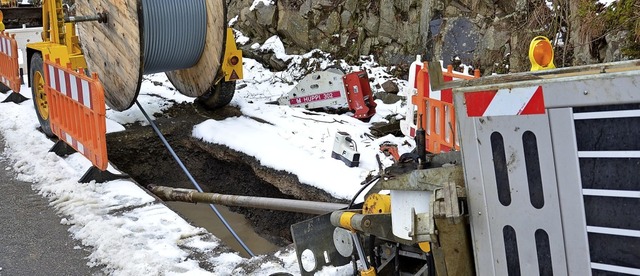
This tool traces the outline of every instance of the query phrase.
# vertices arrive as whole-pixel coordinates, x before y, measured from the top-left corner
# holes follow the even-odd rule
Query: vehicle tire
[[[227,82],[221,81],[213,87],[206,93],[200,97],[196,98],[196,102],[202,105],[207,109],[217,109],[225,106],[230,103],[235,93],[236,83],[235,81],[231,81]]]
[[[32,97],[35,109],[42,131],[46,136],[51,137],[55,136],[51,130],[49,118],[49,106],[47,97],[45,91],[45,82],[43,68],[43,61],[41,53],[34,53],[30,62],[30,77],[32,93]]]
[[[0,93],[4,93],[3,94],[11,90],[12,89],[8,87],[2,83],[0,83]]]

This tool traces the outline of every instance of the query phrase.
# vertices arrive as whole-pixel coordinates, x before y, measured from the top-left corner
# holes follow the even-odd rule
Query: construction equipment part
[[[313,73],[306,76],[288,93],[280,97],[277,102],[281,105],[287,105],[295,107],[302,107],[307,109],[330,108],[340,109],[346,107],[353,113],[353,117],[365,120],[371,118],[375,113],[375,104],[371,90],[367,73],[363,71],[353,72],[346,75],[339,70],[331,68],[327,70]]]
[[[193,203],[207,203],[238,207],[242,207],[266,209],[319,215],[346,208],[346,204],[298,200],[277,198],[270,198],[250,196],[229,195],[213,193],[201,193],[195,190],[174,188],[154,185],[152,184],[147,186],[149,190],[161,199],[167,201],[179,201]]]
[[[359,167],[360,154],[357,149],[357,145],[350,135],[346,132],[339,131],[335,134],[335,138],[333,147],[331,155],[332,158],[339,160],[345,163],[349,167]]]
[[[555,69],[503,76],[496,76],[445,85],[457,85],[455,99],[460,126],[467,186],[468,192],[477,196],[469,197],[469,205],[477,272],[482,275],[493,274],[519,273],[567,275],[589,275],[593,273],[640,273],[640,237],[637,216],[625,211],[639,208],[638,164],[640,148],[637,137],[640,114],[640,60]]]
[[[297,250],[311,250],[312,256],[334,256],[346,253],[351,249],[353,258],[365,258],[375,264],[379,274],[405,273],[408,267],[414,275],[542,275],[640,274],[640,225],[635,212],[640,206],[640,142],[637,138],[640,132],[640,60],[627,61],[486,77],[460,81],[445,81],[439,63],[429,63],[429,76],[433,90],[452,89],[460,136],[461,152],[440,153],[432,156],[427,168],[393,174],[393,170],[384,170],[381,180],[372,187],[368,194],[389,190],[391,194],[391,212],[387,214],[368,214],[360,210],[342,210],[333,212],[329,217],[330,225],[378,239],[368,256],[359,257],[350,246],[312,247],[313,243],[321,243],[336,231],[323,220],[310,220],[292,228]],[[345,259],[337,258],[334,263],[319,260],[312,271],[301,268],[302,274],[307,275],[320,270],[322,265],[342,265]],[[326,233],[300,237],[299,227],[325,229]],[[412,256],[414,262],[398,265],[398,256]],[[389,262],[395,262],[395,266],[389,270]]]
[[[386,141],[381,144],[379,148],[382,153],[386,156],[392,156],[394,162],[399,162],[400,158],[400,156],[398,152],[397,144],[387,141]]]
[[[66,14],[61,0],[43,0],[42,5],[42,42],[28,43],[26,56],[29,66],[29,80],[39,121],[46,135],[53,136],[49,130],[48,103],[45,93],[37,86],[45,81],[30,73],[38,71],[42,58],[46,54],[63,64],[71,63],[73,69],[80,69],[98,73],[105,88],[106,103],[110,108],[121,111],[133,105],[138,94],[143,74],[165,71],[172,84],[183,94],[194,97],[202,96],[209,100],[201,103],[213,108],[228,104],[235,91],[234,81],[242,77],[242,53],[237,49],[232,31],[225,26],[225,0],[172,1],[104,0],[90,3],[86,0],[75,1],[76,15]],[[186,24],[190,26],[187,31],[179,29]]]
[[[462,237],[468,234],[465,210],[451,208],[465,198],[462,168],[458,165],[417,170],[397,175],[384,174],[371,190],[392,190],[392,196],[369,193],[360,209],[335,211],[328,216],[328,220],[322,217],[315,218],[292,226],[292,233],[298,253],[309,249],[314,256],[344,256],[344,252],[349,251],[339,246],[312,246],[316,244],[326,244],[329,239],[345,240],[336,236],[335,227],[350,231],[354,231],[365,236],[365,240],[370,240],[363,250],[366,256],[360,256],[355,251],[351,253],[353,257],[366,260],[379,275],[392,275],[396,273],[411,273],[411,275],[434,275],[429,272],[435,270],[434,259],[435,255],[444,256],[460,255],[472,256],[470,243]],[[436,229],[436,220],[432,218],[446,218],[442,227],[451,226],[454,230],[450,231],[452,239],[464,241],[445,249],[440,246],[440,242]],[[314,259],[316,267],[310,271],[301,266],[301,275],[311,275],[328,265],[339,266],[344,264],[344,258]],[[470,259],[461,259],[461,264],[452,265],[449,271],[458,272],[471,271]],[[441,166],[444,160],[459,160],[459,152],[449,153],[458,157],[441,158],[432,164]],[[303,229],[310,229],[315,234],[301,236]],[[324,233],[315,233],[315,229],[325,229]],[[360,243],[355,238],[352,243]],[[443,264],[445,258],[439,257]],[[453,275],[470,275],[468,274],[449,274]]]
[[[107,13],[109,17],[109,24],[94,22],[78,24],[79,36],[90,71],[99,73],[103,81],[108,106],[116,110],[124,110],[132,106],[138,94],[143,74],[165,72],[171,82],[182,94],[193,97],[202,96],[209,92],[216,92],[220,89],[235,89],[233,86],[217,85],[221,81],[229,81],[241,76],[241,55],[234,45],[227,45],[228,36],[233,34],[226,29],[226,2],[221,0],[178,1],[170,0],[157,1],[149,0],[100,0],[94,3],[86,0],[77,0],[75,9],[79,15],[87,16],[102,12]],[[234,67],[231,71],[223,72],[222,66]],[[221,91],[228,94],[234,91]]]

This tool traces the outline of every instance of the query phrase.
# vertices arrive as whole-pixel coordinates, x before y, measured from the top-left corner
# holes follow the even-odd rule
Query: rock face
[[[360,55],[373,55],[382,65],[410,64],[419,53],[426,60],[443,60],[445,66],[458,61],[481,69],[484,74],[496,72],[500,73],[524,71],[529,69],[528,52],[529,43],[534,36],[542,35],[552,38],[558,33],[564,32],[576,46],[557,58],[562,58],[563,64],[572,62],[577,64],[600,61],[594,57],[594,49],[577,41],[581,26],[567,31],[565,24],[580,26],[580,22],[571,22],[571,12],[578,13],[581,8],[576,1],[567,1],[564,7],[550,8],[544,0],[343,0],[255,0],[229,1],[228,18],[239,17],[234,27],[259,43],[274,35],[280,35],[289,53],[295,54],[304,53],[316,48],[351,62]],[[614,45],[608,45],[599,50],[601,59],[619,59],[624,58]],[[611,34],[605,39],[621,45],[621,34]],[[557,25],[548,22],[563,22]]]

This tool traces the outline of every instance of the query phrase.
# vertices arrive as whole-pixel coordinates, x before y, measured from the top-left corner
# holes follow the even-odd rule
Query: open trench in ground
[[[239,195],[269,197],[331,202],[339,202],[324,191],[299,182],[297,176],[290,173],[261,166],[259,161],[252,157],[224,146],[201,141],[192,137],[193,126],[208,119],[221,120],[230,117],[243,115],[237,108],[227,107],[214,111],[209,111],[190,103],[176,104],[162,114],[156,114],[156,123],[173,149],[205,192]],[[150,126],[128,125],[125,131],[107,134],[107,140],[109,159],[118,169],[126,173],[142,186],[153,184],[181,188],[195,189],[193,185]],[[217,206],[221,212],[242,238],[249,248],[257,254],[267,253],[277,248],[291,243],[290,225],[314,217],[312,215],[272,210]],[[167,203],[167,205],[194,225],[206,228],[229,246],[244,255],[244,252],[224,227],[207,204],[177,203]],[[255,143],[263,143],[268,147],[268,141],[261,141],[260,136],[256,135]]]

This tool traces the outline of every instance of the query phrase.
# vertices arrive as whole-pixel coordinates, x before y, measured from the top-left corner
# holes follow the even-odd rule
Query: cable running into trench
[[[203,192],[200,186],[190,173],[181,160],[177,155],[173,149],[169,144],[158,128],[145,111],[138,101],[134,101],[163,143],[173,157],[189,179],[199,192]],[[239,244],[240,244],[251,257],[255,257],[254,253],[250,250],[247,246],[232,228],[213,204],[209,204],[210,207]]]

